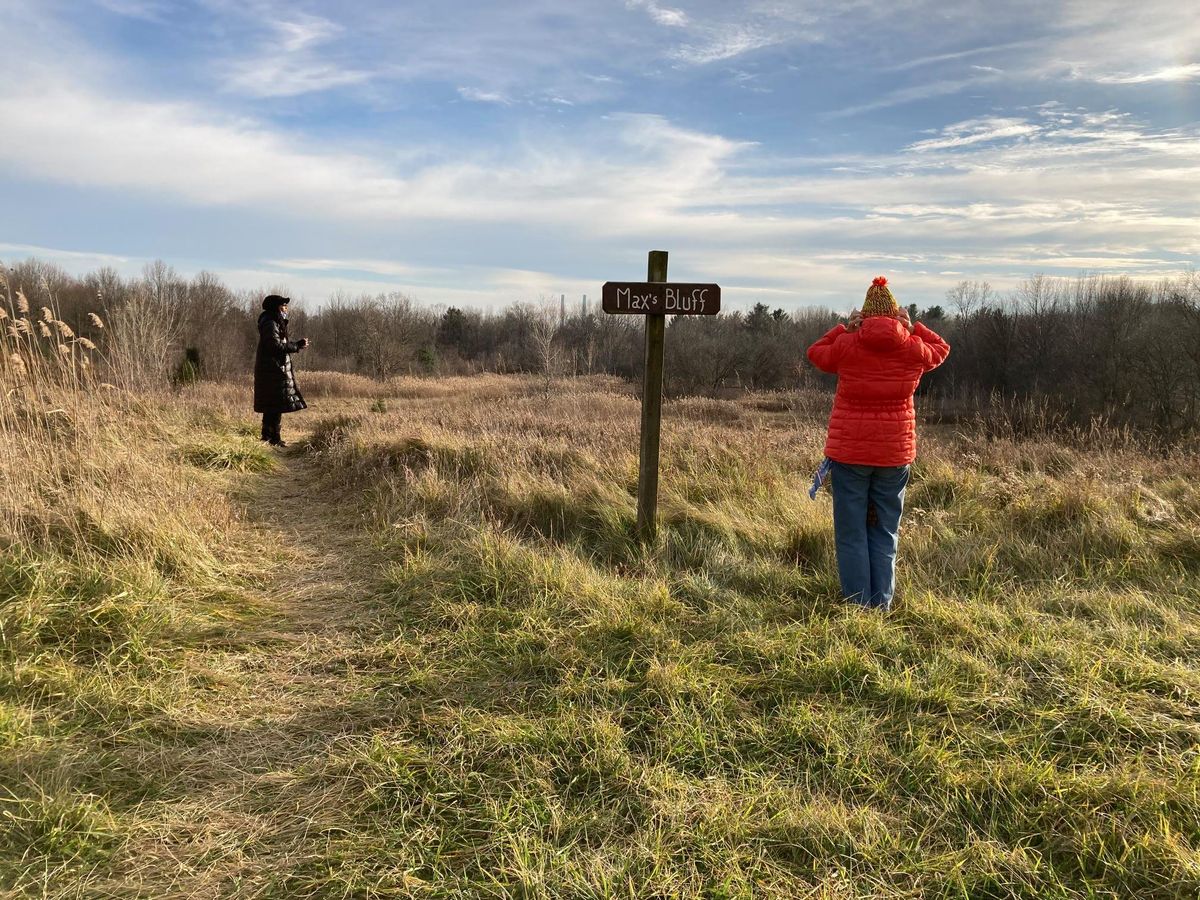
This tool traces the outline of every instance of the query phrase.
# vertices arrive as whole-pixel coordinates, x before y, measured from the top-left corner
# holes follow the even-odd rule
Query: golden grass
[[[297,376],[314,409],[284,420],[304,437],[286,457],[266,455],[255,440],[247,384],[202,384],[138,397],[55,375],[5,413],[4,551],[0,582],[0,890],[47,897],[881,897],[1194,898],[1200,891],[1200,730],[1200,464],[1194,456],[1150,457],[1126,443],[1075,445],[927,429],[908,500],[897,611],[885,618],[838,602],[827,498],[805,495],[821,449],[826,398],[808,393],[674,401],[665,406],[660,541],[647,549],[633,541],[638,405],[631,389],[607,379],[560,380],[547,395],[539,378],[395,379],[382,384],[300,371]]]

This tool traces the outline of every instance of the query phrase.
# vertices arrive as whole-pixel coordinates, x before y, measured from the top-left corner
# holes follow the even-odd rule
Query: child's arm
[[[950,346],[944,339],[920,322],[916,322],[912,329],[913,339],[910,343],[925,372],[931,371],[943,363],[950,353]]]
[[[807,352],[808,359],[819,369],[832,374],[836,374],[842,358],[850,343],[850,339],[840,340],[842,336],[850,333],[844,324],[839,323],[811,346]]]

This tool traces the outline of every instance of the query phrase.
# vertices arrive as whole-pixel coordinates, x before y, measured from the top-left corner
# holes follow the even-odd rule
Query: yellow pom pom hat
[[[868,288],[862,310],[863,317],[882,316],[897,316],[900,311],[898,304],[887,285],[887,277],[879,276],[873,279],[872,285]]]

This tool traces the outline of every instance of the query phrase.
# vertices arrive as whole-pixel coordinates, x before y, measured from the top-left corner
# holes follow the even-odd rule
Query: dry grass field
[[[638,403],[628,387],[612,380],[496,377],[378,383],[331,374],[299,373],[313,409],[284,419],[292,450],[268,453],[257,440],[246,385],[208,384],[149,394],[102,387],[83,364],[85,345],[44,353],[21,328],[6,337],[0,422],[0,892],[12,897],[281,898],[1195,898],[1200,892],[1200,464],[1190,455],[1153,456],[1112,435],[1015,442],[926,427],[904,520],[898,605],[886,618],[838,602],[828,495],[805,495],[821,449],[827,397],[799,394],[669,402],[665,408],[660,541],[648,549],[633,542]]]

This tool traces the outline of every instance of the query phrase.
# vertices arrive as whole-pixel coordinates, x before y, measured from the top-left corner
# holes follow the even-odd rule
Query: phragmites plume
[[[80,359],[80,364],[82,369],[87,369],[91,367],[91,360],[86,356],[82,356]]]
[[[94,327],[102,330],[105,326],[103,321],[95,312],[89,312],[87,316],[89,323]]]
[[[20,337],[21,333],[15,326],[11,325],[6,327],[6,332],[10,338],[16,339]]]
[[[78,342],[85,350],[92,351],[96,350],[96,344],[89,339],[85,337],[78,338]]]
[[[17,312],[23,315],[29,312],[30,306],[28,300],[22,291],[18,290],[16,294],[16,308]]]
[[[20,376],[27,374],[27,367],[25,362],[19,353],[12,353],[9,359],[14,371]]]
[[[0,306],[0,321],[4,321],[9,317],[3,306]]]
[[[32,334],[32,328],[28,319],[21,317],[14,320],[14,325],[20,334]]]
[[[42,313],[42,319],[47,322],[51,322],[55,319],[52,311],[48,306],[44,306],[40,308]]]
[[[57,346],[58,349],[61,354],[66,356],[71,354],[71,349],[68,345],[60,342]]]
[[[48,339],[52,338],[52,334],[49,327],[45,321],[39,321],[36,323],[39,332],[42,337]]]
[[[64,339],[69,339],[74,337],[74,333],[68,324],[60,320],[54,320],[53,323],[57,328],[59,332]]]

